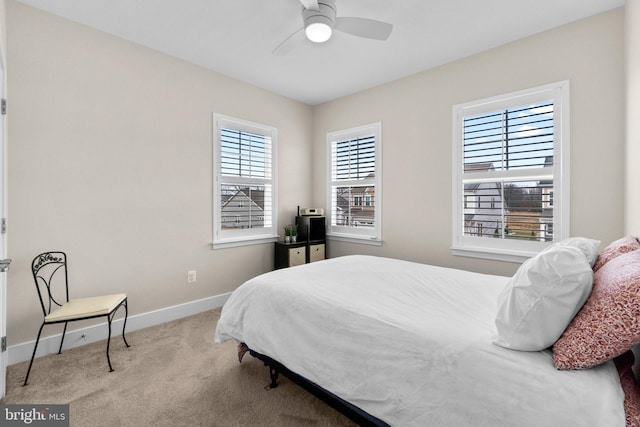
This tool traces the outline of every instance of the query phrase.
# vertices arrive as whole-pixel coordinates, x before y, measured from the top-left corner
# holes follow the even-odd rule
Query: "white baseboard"
[[[227,293],[144,313],[131,316],[127,318],[126,333],[175,320],[217,308],[222,307],[231,294]],[[88,327],[74,330],[68,330],[65,336],[63,350],[106,339],[109,331],[105,322]],[[8,346],[8,366],[30,360],[35,344],[35,340]],[[60,328],[60,333],[40,339],[36,356],[39,357],[58,352],[63,327],[59,325],[49,325],[44,328]],[[124,310],[120,309],[112,323],[112,339],[121,339],[123,320]],[[33,334],[38,334],[36,329]]]

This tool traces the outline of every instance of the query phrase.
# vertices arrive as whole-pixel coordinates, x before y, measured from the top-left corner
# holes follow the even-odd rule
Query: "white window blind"
[[[568,89],[568,82],[560,83],[454,107],[455,140],[454,145],[454,249],[468,249],[479,252],[514,254],[520,259],[536,252],[547,244],[568,236],[568,216],[564,210],[568,197],[568,182],[562,182],[568,174],[568,121]],[[562,194],[562,204],[554,200],[554,194]]]
[[[221,128],[221,172],[223,176],[253,178],[266,178],[270,177],[272,172],[271,157],[272,140],[270,136],[229,128]]]
[[[275,238],[275,182],[274,178],[275,160],[274,156],[277,132],[274,128],[216,114],[214,114],[214,163],[215,167],[214,188],[214,245],[219,244],[245,242]]]
[[[553,165],[554,129],[554,103],[552,99],[542,102],[520,106],[464,118],[464,171],[485,170],[488,162],[497,169],[507,170],[527,168],[536,168]]]
[[[553,241],[553,207],[543,203],[543,198],[553,191],[554,127],[554,100],[542,102],[466,117],[463,122],[464,168],[463,182],[466,198],[471,193],[476,199],[474,207],[466,210],[464,235],[543,241]],[[525,169],[542,169],[536,172],[537,180],[522,181],[518,179]],[[499,180],[492,180],[490,176],[496,171],[507,172],[515,171],[514,179],[507,176]],[[486,172],[487,178],[476,180],[474,172]]]
[[[330,207],[329,220],[329,235],[336,237],[346,237],[358,239],[368,239],[372,241],[379,241],[381,237],[380,217],[381,185],[381,160],[380,156],[381,138],[381,124],[377,123],[357,128],[336,132],[328,134],[329,160],[329,174],[328,203]]]

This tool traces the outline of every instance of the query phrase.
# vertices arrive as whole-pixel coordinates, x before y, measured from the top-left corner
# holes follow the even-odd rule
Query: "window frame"
[[[569,159],[570,137],[570,88],[569,81],[562,81],[493,97],[469,102],[453,106],[452,205],[452,243],[451,250],[453,255],[513,262],[521,262],[529,258],[551,244],[569,236],[570,222],[570,182]],[[464,118],[475,115],[509,109],[550,99],[554,100],[554,164],[552,168],[554,198],[553,215],[553,223],[554,237],[552,242],[540,242],[464,235],[464,141],[463,128]],[[511,170],[501,171],[476,172],[479,178],[487,178],[489,174],[496,179],[507,178],[513,181],[517,176],[522,181],[538,179],[539,172],[534,169],[524,169],[519,173]]]
[[[327,239],[373,245],[382,246],[382,122],[376,122],[366,125],[327,133],[327,193],[326,197],[327,205]],[[368,181],[375,187],[374,214],[374,227],[359,227],[333,225],[333,208],[332,187],[337,186],[358,186],[358,180],[334,181],[332,172],[333,154],[333,144],[345,140],[364,137],[373,134],[375,139],[375,176]]]
[[[217,113],[213,113],[213,225],[212,248],[216,249],[274,242],[278,240],[277,195],[277,128]],[[264,135],[271,138],[271,151],[270,155],[271,169],[270,177],[260,178],[250,178],[230,177],[222,175],[221,132],[222,128],[228,128],[244,132]],[[267,227],[226,230],[222,229],[222,184],[235,183],[248,186],[257,185],[266,185],[271,186],[271,212],[261,215],[263,222],[265,216],[271,215],[271,226]]]

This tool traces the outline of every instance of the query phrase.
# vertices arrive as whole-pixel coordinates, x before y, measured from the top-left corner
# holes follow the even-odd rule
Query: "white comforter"
[[[236,290],[225,304],[215,334],[216,343],[234,339],[247,344],[251,349],[277,360],[293,371],[378,418],[394,426],[625,426],[623,396],[616,369],[612,362],[584,371],[558,371],[553,366],[550,352],[520,352],[494,346],[496,299],[508,278],[370,256],[348,256],[271,272],[250,280]]]

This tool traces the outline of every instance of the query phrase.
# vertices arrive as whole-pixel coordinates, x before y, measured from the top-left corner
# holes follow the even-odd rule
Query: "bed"
[[[404,426],[512,426],[570,425],[575,426],[629,426],[629,400],[637,398],[634,379],[629,382],[633,358],[625,350],[616,355],[621,361],[617,367],[611,357],[592,366],[575,369],[557,369],[552,348],[533,351],[515,350],[503,342],[496,314],[502,309],[508,316],[513,314],[513,293],[505,292],[513,283],[514,279],[375,256],[351,255],[266,273],[248,281],[233,292],[223,309],[214,335],[217,343],[236,339],[241,354],[248,351],[269,365],[274,387],[277,373],[282,372],[324,399],[360,424]],[[595,284],[589,283],[587,292],[583,289],[566,322],[572,324],[581,314]],[[596,260],[585,255],[590,270]],[[628,390],[621,387],[623,373],[627,381]],[[563,324],[560,332],[564,340],[567,326]],[[542,323],[553,317],[543,313]],[[561,297],[561,304],[567,304],[566,295]]]

